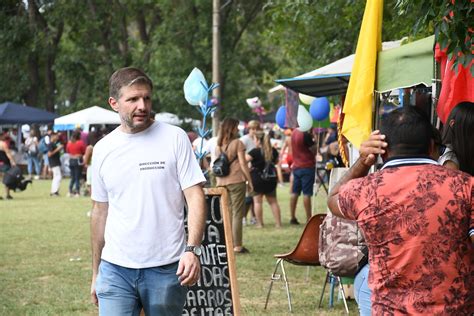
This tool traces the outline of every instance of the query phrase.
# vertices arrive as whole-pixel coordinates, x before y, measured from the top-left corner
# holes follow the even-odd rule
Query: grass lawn
[[[69,179],[63,179],[61,191],[64,195],[60,197],[49,197],[50,181],[38,180],[24,192],[13,194],[14,200],[0,200],[0,315],[97,315],[97,308],[89,303],[89,296],[91,269],[89,218],[86,213],[92,208],[89,198],[68,198],[64,196]],[[281,187],[278,193],[282,210],[283,228],[278,230],[272,227],[274,223],[268,205],[264,209],[265,228],[259,229],[249,226],[244,227],[244,244],[252,253],[237,256],[237,272],[242,310],[242,315],[288,315],[286,295],[282,282],[274,284],[268,310],[263,309],[270,278],[275,262],[273,254],[286,252],[294,248],[304,226],[289,226],[289,200],[288,187]],[[342,301],[336,299],[334,309],[328,309],[328,288],[327,286],[323,308],[318,311],[317,304],[322,288],[325,272],[321,267],[311,268],[309,273],[310,279],[305,281],[307,268],[285,264],[289,279],[293,302],[294,315],[344,315],[344,309]],[[315,206],[319,214],[325,210],[325,194],[321,192]],[[351,314],[358,313],[355,301],[348,301]],[[297,213],[298,217],[302,222],[304,213],[301,200]]]

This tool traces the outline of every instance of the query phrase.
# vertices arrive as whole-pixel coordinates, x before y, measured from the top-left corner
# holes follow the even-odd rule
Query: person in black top
[[[255,136],[255,142],[257,147],[253,149],[248,153],[246,155],[247,160],[251,162],[251,176],[255,194],[253,198],[254,206],[257,222],[257,227],[262,228],[264,224],[263,221],[263,208],[262,206],[263,196],[265,196],[272,210],[275,221],[275,226],[280,229],[281,225],[281,213],[276,194],[277,180],[277,175],[275,165],[278,161],[279,154],[276,149],[271,146],[270,137],[269,135],[262,132],[258,132]]]
[[[51,191],[50,196],[58,196],[59,194],[60,183],[62,178],[61,169],[60,155],[64,145],[59,142],[59,137],[58,133],[52,133],[50,137],[50,142],[48,145],[48,151],[47,156],[48,154],[49,165],[51,169],[53,174],[53,178],[51,186]]]

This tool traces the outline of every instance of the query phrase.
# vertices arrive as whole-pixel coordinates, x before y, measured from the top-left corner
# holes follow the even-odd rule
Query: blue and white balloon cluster
[[[202,115],[202,122],[197,131],[198,134],[201,138],[201,143],[198,150],[196,150],[195,155],[200,162],[208,153],[203,150],[204,138],[212,133],[212,129],[206,129],[206,120],[217,108],[218,101],[214,98],[209,98],[210,93],[220,85],[217,83],[212,83],[209,87],[202,72],[198,68],[194,68],[185,81],[183,88],[186,101],[191,105],[195,106],[199,106],[199,110]]]
[[[297,115],[298,129],[304,132],[311,129],[313,125],[313,120],[318,121],[323,121],[328,117],[330,110],[329,100],[325,97],[317,98],[308,95],[300,94],[299,96],[301,102],[305,104],[310,104],[309,113],[304,105],[299,105]],[[286,127],[286,105],[281,105],[276,113],[275,120],[278,126],[283,129]]]

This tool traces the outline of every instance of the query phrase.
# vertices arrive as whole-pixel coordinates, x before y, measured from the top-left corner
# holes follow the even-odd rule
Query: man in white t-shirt
[[[111,107],[120,114],[121,125],[94,146],[92,161],[92,198],[94,205],[91,217],[91,229],[93,268],[91,291],[92,302],[99,305],[99,315],[138,315],[142,307],[147,315],[180,315],[185,302],[187,287],[197,282],[200,274],[200,247],[205,225],[205,197],[201,186],[205,179],[196,160],[186,133],[178,127],[155,121],[150,117],[153,84],[146,74],[135,68],[124,68],[116,71],[109,80],[110,97],[108,101]],[[184,223],[184,209],[186,202],[188,213],[188,234],[186,242]]]

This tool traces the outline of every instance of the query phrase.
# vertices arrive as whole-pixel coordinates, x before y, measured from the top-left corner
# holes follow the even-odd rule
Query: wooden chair
[[[282,278],[285,283],[286,290],[288,301],[289,311],[292,312],[291,298],[288,280],[284,266],[285,261],[295,265],[308,266],[320,266],[318,249],[320,225],[321,225],[326,215],[324,214],[317,214],[312,216],[307,223],[299,240],[295,248],[291,252],[284,254],[277,254],[273,256],[277,259],[274,271],[271,276],[271,279],[265,303],[265,310],[267,307],[274,281],[281,280]],[[281,270],[281,274],[277,273],[280,268]]]

